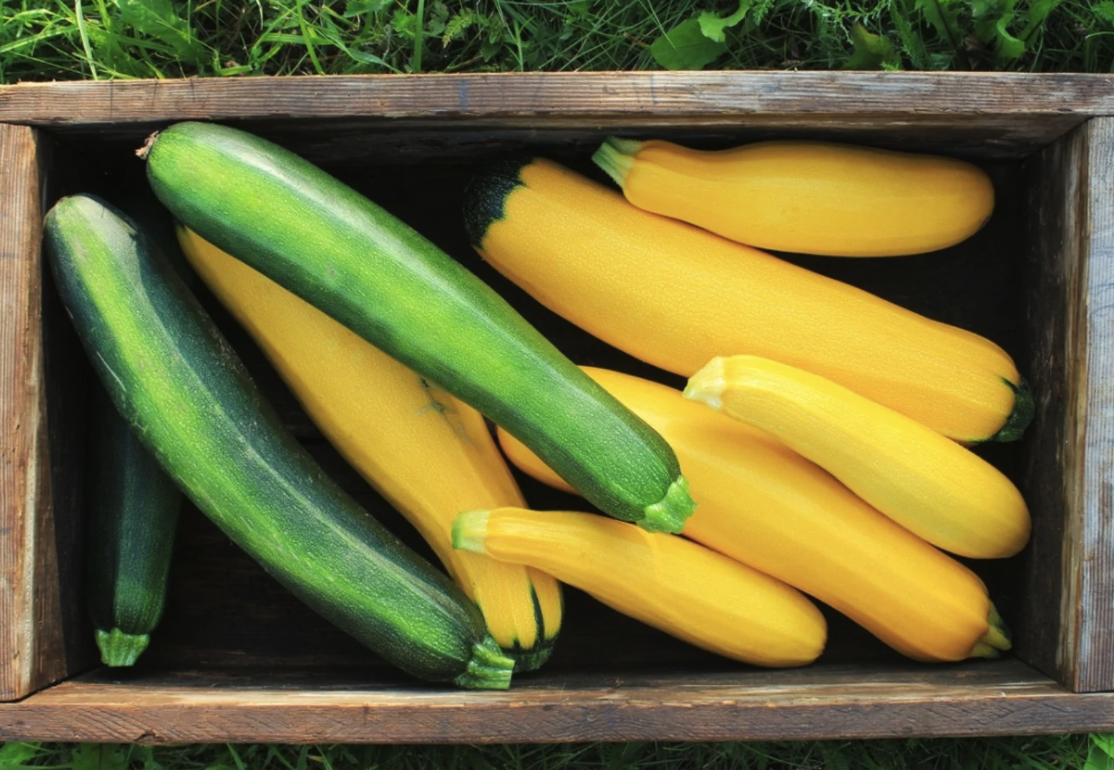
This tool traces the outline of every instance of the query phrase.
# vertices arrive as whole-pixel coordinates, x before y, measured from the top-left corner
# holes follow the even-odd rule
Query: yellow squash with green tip
[[[621,612],[706,650],[743,662],[766,667],[789,667],[809,664],[821,654],[826,640],[826,623],[820,611],[803,595],[781,582],[700,545],[669,534],[647,532],[635,526],[592,514],[571,512],[535,511],[507,507],[463,513],[453,526],[453,545],[511,563],[529,565],[548,572]]]
[[[674,448],[698,505],[681,534],[780,580],[833,607],[906,656],[925,662],[959,661],[971,657],[995,657],[1010,646],[1008,632],[990,600],[985,585],[975,573],[878,512],[825,471],[766,434],[685,398],[679,390],[614,371],[584,368],[589,375],[660,432]],[[500,430],[499,440],[510,461],[529,475],[554,486],[571,489],[522,444]]]
[[[927,318],[867,292],[678,221],[637,209],[612,190],[545,159],[493,165],[473,181],[465,199],[465,218],[473,244],[488,262],[545,306],[604,341],[652,365],[688,378],[715,356],[742,354],[760,355],[820,374],[959,441],[1018,440],[1033,415],[1033,400],[1011,357],[994,342],[971,332]]]
[[[817,375],[781,363],[752,356],[717,357],[690,379],[684,396],[706,404],[735,419],[769,433],[794,451],[824,468],[875,508],[923,539],[947,551],[970,558],[1003,558],[1017,554],[1027,543],[1031,527],[1027,506],[1018,489],[1004,474],[965,447],[908,418]]]
[[[342,455],[416,527],[469,598],[479,606],[491,636],[516,663],[516,671],[535,669],[549,657],[563,614],[560,585],[550,576],[532,569],[453,549],[449,531],[457,513],[474,508],[526,504],[479,413],[436,387],[297,296],[184,228],[178,230],[182,249],[201,278],[258,343],[317,426]]]
[[[729,239],[759,248],[827,256],[860,257],[901,256],[936,251],[959,243],[980,230],[994,211],[994,187],[987,173],[971,163],[949,157],[895,151],[829,142],[788,140],[764,141],[718,151],[702,151],[659,140],[639,141],[609,137],[593,158],[621,187],[627,200],[641,209],[691,223]]]

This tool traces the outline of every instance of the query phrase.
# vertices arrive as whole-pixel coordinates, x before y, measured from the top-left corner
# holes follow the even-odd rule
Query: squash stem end
[[[452,545],[456,549],[464,550],[482,554],[485,553],[484,541],[486,537],[490,512],[486,510],[474,510],[461,513],[453,522],[451,530]]]
[[[1012,389],[1015,395],[1015,402],[1014,407],[1002,428],[986,441],[1007,442],[1019,440],[1035,416],[1035,404],[1031,388],[1023,377],[1019,377],[1019,381],[1016,385],[1007,379],[1003,378],[1004,382]]]
[[[509,688],[515,664],[513,659],[505,655],[491,636],[487,635],[484,639],[473,644],[473,654],[465,671],[454,679],[453,683],[460,687],[470,689],[499,689],[504,690]]]
[[[678,476],[676,480],[671,484],[662,500],[645,508],[645,517],[637,523],[644,529],[650,532],[680,533],[686,521],[695,509],[696,505],[690,494],[687,480],[682,476]]]
[[[149,634],[129,634],[117,628],[113,628],[110,632],[99,629],[95,631],[97,645],[101,652],[102,663],[110,667],[125,667],[134,665],[139,657],[149,644]]]
[[[987,620],[989,627],[988,631],[980,641],[998,650],[1009,650],[1012,646],[1012,640],[1010,631],[994,605],[991,603]]]
[[[635,140],[622,139],[615,137],[608,137],[592,157],[593,162],[608,174],[620,188],[624,188],[628,174],[635,164],[635,157],[641,148],[643,143]]]
[[[545,641],[529,650],[518,650],[507,654],[515,660],[514,672],[518,673],[534,671],[542,667],[549,659],[555,646],[556,637]]]
[[[690,378],[683,393],[685,398],[703,403],[717,411],[723,408],[722,396],[726,388],[726,369],[724,357],[715,357]]]

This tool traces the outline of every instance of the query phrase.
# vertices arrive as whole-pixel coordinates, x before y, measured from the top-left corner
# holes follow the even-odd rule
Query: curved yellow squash
[[[1032,400],[1010,356],[994,343],[970,332],[928,319],[856,288],[675,220],[645,212],[626,202],[620,194],[544,159],[536,159],[519,168],[494,168],[474,181],[466,199],[466,218],[473,242],[486,260],[547,307],[603,340],[655,366],[688,377],[717,355],[753,354],[777,360],[821,375],[961,441],[1018,439],[1032,416]]]
[[[437,388],[309,304],[189,231],[178,229],[183,252],[202,279],[258,343],[323,434],[353,466],[416,527],[457,582],[482,611],[493,638],[516,660],[516,671],[538,668],[548,657],[562,621],[562,600],[558,581],[538,571],[451,548],[451,521],[463,510],[526,503],[478,412]]]
[[[957,159],[817,141],[764,141],[720,151],[698,151],[660,140],[642,141],[609,138],[593,158],[620,185],[627,200],[639,208],[688,222],[738,242],[765,249],[832,256],[855,257],[900,256],[934,251],[955,245],[977,232],[992,214],[995,193],[989,176],[977,166]]]
[[[587,513],[535,511],[507,507],[461,514],[453,529],[453,544],[498,559],[539,568],[586,592],[616,610],[699,647],[742,662],[771,668],[807,665],[821,655],[826,639],[826,623],[820,611],[803,595],[783,583],[702,546],[671,534],[646,532],[638,526]]]
[[[814,374],[755,356],[733,356],[714,359],[690,379],[684,395],[756,428],[766,431],[797,453],[823,467],[872,506],[923,539],[947,551],[971,558],[998,558],[1016,555],[1027,543],[1031,527],[1028,509],[1018,489],[1006,476],[974,453],[919,423]]]
[[[885,517],[823,470],[765,434],[687,399],[673,388],[612,371],[584,368],[589,375],[663,435],[676,452],[698,507],[681,534],[799,589],[843,613],[904,655],[923,661],[956,661],[971,657],[992,657],[1010,644],[982,581],[970,570]],[[500,430],[499,439],[508,458],[523,471],[553,486],[569,489],[525,447]]]

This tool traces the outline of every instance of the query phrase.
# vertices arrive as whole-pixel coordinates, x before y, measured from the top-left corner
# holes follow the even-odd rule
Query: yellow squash
[[[917,422],[816,375],[780,363],[752,356],[736,356],[714,359],[690,379],[684,395],[768,433],[799,454],[823,467],[872,506],[926,541],[958,555],[975,558],[998,558],[1016,555],[1027,543],[1031,527],[1027,506],[1018,489],[1004,474],[969,450]]]
[[[783,583],[713,551],[674,535],[647,532],[638,526],[587,513],[535,511],[508,507],[462,513],[453,529],[454,545],[512,563],[530,565],[586,592],[612,608],[699,647],[742,662],[771,668],[807,665],[821,655],[826,639],[826,623],[821,613],[807,598]]]
[[[956,661],[971,657],[994,657],[1009,646],[1008,636],[981,580],[970,570],[879,513],[826,472],[768,435],[682,397],[682,393],[666,386],[608,370],[584,368],[589,375],[663,435],[676,452],[697,507],[681,534],[812,595],[849,617],[901,653],[920,661]],[[509,459],[522,470],[544,482],[568,490],[567,486],[522,445],[500,430],[500,442]]]
[[[760,248],[820,255],[852,257],[900,256],[934,251],[959,243],[978,231],[993,213],[994,191],[990,177],[977,166],[957,159],[817,141],[764,141],[720,151],[698,151],[660,140],[644,141],[608,138],[593,158],[616,181],[629,201],[639,208],[688,222],[732,240]]]
[[[687,377],[718,355],[752,354],[778,360],[821,375],[960,441],[1017,440],[1032,417],[1032,400],[1010,356],[993,342],[970,332],[926,318],[866,292],[672,219],[645,212],[626,202],[621,195],[547,160],[538,159],[521,166],[496,166],[475,180],[466,197],[466,219],[472,240],[487,261],[547,307],[605,341],[653,365]]]
[[[185,229],[179,229],[179,240],[189,261],[207,285],[255,339],[320,430],[352,466],[417,528],[453,577],[480,608],[493,637],[516,661],[516,671],[535,669],[547,659],[561,623],[562,602],[559,584],[550,576],[523,566],[503,564],[481,555],[457,551],[451,545],[451,522],[463,510],[525,503],[480,414],[434,386],[294,294]]]

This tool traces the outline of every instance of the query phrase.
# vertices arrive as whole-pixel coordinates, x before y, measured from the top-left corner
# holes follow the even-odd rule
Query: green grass
[[[818,769],[831,770],[941,770],[977,768],[981,770],[1062,770],[1066,768],[1109,770],[1109,756],[1084,735],[1049,738],[902,740],[803,743],[773,742],[706,744],[632,743],[556,746],[397,746],[335,746],[213,745],[176,747],[10,744],[0,751],[0,767],[11,770],[23,767],[62,770],[330,770],[582,770],[744,770]]]
[[[0,83],[25,80],[442,71],[571,70],[632,70],[670,66],[695,67],[706,59],[710,68],[834,69],[843,67],[932,70],[971,69],[1110,72],[1114,66],[1114,1],[1061,0],[751,0],[698,4],[685,0],[549,0],[544,2],[409,0],[1,0],[0,5]],[[697,58],[669,56],[676,44],[696,44]],[[726,36],[720,43],[705,36],[719,30]]]

